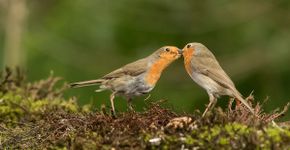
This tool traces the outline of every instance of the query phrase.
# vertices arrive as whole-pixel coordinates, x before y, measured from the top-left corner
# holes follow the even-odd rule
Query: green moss
[[[216,125],[217,126],[212,127],[210,130],[212,136],[214,137],[218,136],[221,132],[221,127]]]
[[[229,139],[225,138],[226,137],[222,137],[220,138],[218,143],[222,145],[228,145],[229,143]]]
[[[67,150],[67,148],[65,147],[55,147],[55,150]]]
[[[280,136],[281,132],[279,129],[275,128],[270,127],[272,128],[267,128],[265,131],[267,135],[268,136],[275,142],[281,142],[281,134]]]
[[[233,137],[235,134],[235,132],[234,132],[232,124],[226,124],[224,128],[227,133],[230,137]]]
[[[188,134],[185,139],[185,144],[190,145],[194,145],[192,144],[196,143],[196,140],[190,136]]]
[[[290,129],[289,128],[285,130],[284,133],[287,137],[290,137]]]
[[[204,130],[204,131],[199,133],[198,136],[199,138],[208,140],[208,142],[211,138],[211,137],[207,128]]]
[[[26,104],[30,106],[29,108],[31,112],[35,112],[44,111],[44,110],[49,103],[49,101],[45,100],[40,100],[36,101],[29,99],[31,100],[27,100],[29,101],[28,103],[30,104]]]

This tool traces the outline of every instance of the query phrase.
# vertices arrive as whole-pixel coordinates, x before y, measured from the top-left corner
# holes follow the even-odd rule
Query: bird
[[[209,97],[209,103],[202,116],[203,118],[207,113],[208,111],[212,110],[216,103],[218,98],[221,96],[226,95],[236,99],[239,106],[240,102],[248,108],[250,112],[254,114],[253,108],[249,105],[236,88],[233,82],[230,78],[222,68],[212,52],[204,45],[200,43],[194,42],[192,43],[188,43],[182,50],[182,54],[184,58],[184,63],[185,69],[191,78],[200,86],[206,90]]]
[[[160,77],[162,73],[171,63],[180,58],[182,50],[174,46],[163,46],[148,56],[123,66],[120,68],[113,71],[98,79],[85,81],[75,82],[68,85],[72,88],[75,88],[88,86],[99,85],[99,89],[96,90],[96,92],[100,92],[105,90],[109,90],[112,92],[110,96],[111,110],[114,116],[115,112],[114,100],[115,96],[122,96],[126,98],[129,109],[133,110],[131,102],[132,98],[143,95],[147,94],[152,91]]]

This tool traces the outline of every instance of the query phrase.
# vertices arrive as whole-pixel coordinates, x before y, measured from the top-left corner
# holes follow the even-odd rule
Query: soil
[[[289,104],[286,105],[282,111],[274,111],[271,113],[264,113],[261,104],[256,103],[252,94],[246,99],[255,109],[255,115],[251,114],[244,106],[234,107],[232,101],[228,104],[228,108],[224,109],[218,107],[203,117],[198,109],[193,114],[186,113],[176,113],[169,109],[161,106],[164,101],[157,101],[146,105],[143,112],[136,112],[132,111],[124,112],[119,112],[116,116],[112,116],[110,110],[104,105],[101,110],[93,111],[89,105],[84,106],[80,106],[76,103],[77,99],[73,98],[67,99],[63,98],[62,93],[66,89],[66,85],[58,88],[54,85],[61,79],[51,76],[47,79],[32,83],[26,82],[23,74],[19,71],[12,71],[8,69],[2,74],[0,82],[0,149],[221,149],[290,149],[290,126],[289,122],[274,123],[273,120],[279,120],[288,110]]]

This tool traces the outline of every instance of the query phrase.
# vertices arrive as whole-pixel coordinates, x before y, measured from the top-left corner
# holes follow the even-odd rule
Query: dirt
[[[62,93],[66,89],[66,85],[57,88],[55,85],[61,79],[51,76],[47,79],[32,83],[27,83],[21,71],[13,71],[6,69],[1,78],[0,95],[0,149],[216,149],[220,148],[227,149],[290,149],[290,127],[289,122],[277,123],[278,125],[273,124],[273,120],[279,120],[288,110],[289,104],[286,105],[282,111],[274,111],[271,113],[263,113],[262,104],[256,103],[252,94],[246,99],[255,109],[255,115],[251,114],[245,107],[241,106],[234,108],[232,102],[229,103],[228,108],[224,109],[217,107],[210,113],[203,118],[198,110],[191,114],[185,113],[176,113],[167,108],[162,107],[163,101],[157,101],[146,105],[143,112],[120,112],[116,116],[112,116],[109,109],[104,105],[101,110],[93,111],[89,105],[83,106],[78,105],[75,98],[68,99],[62,98]]]

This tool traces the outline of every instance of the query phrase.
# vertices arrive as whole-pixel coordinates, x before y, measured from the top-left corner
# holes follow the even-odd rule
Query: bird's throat
[[[153,63],[148,71],[146,76],[145,79],[147,82],[149,84],[153,86],[154,86],[159,79],[163,71],[172,61],[170,61],[166,59],[158,59],[157,61]]]
[[[193,56],[194,50],[193,49],[189,49],[183,52],[184,62],[185,68],[188,74],[191,75],[192,71],[191,62],[191,60]]]

